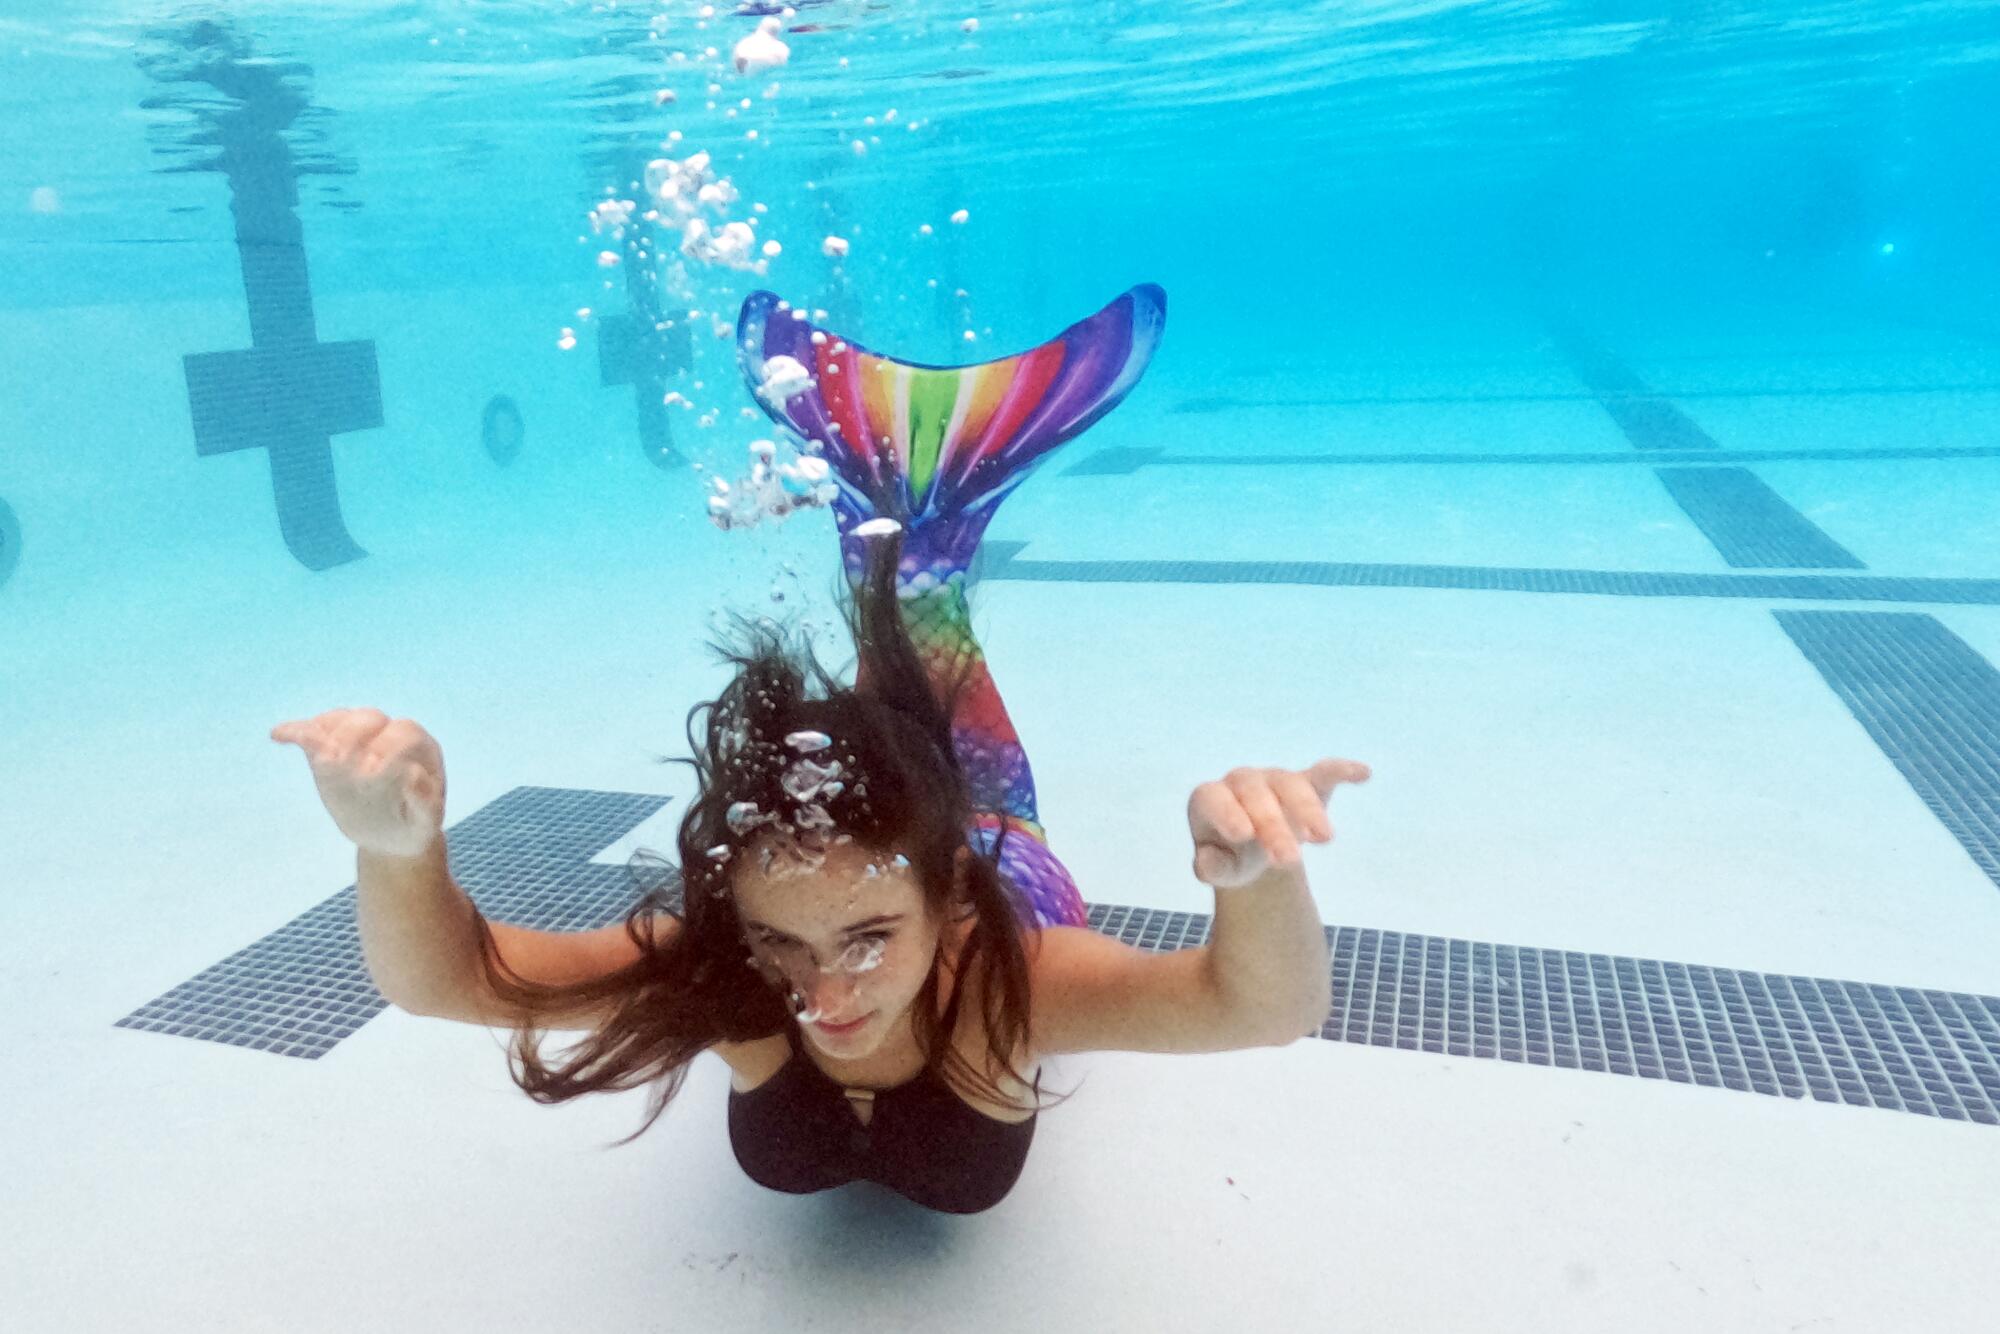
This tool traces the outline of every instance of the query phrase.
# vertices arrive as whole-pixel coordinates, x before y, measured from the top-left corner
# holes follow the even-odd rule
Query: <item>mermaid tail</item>
[[[971,673],[952,723],[954,747],[972,783],[975,804],[996,814],[979,819],[974,835],[989,850],[1002,823],[1009,829],[1000,860],[1039,925],[1085,923],[1084,903],[1064,867],[1049,853],[1037,813],[1031,770],[972,631],[964,593],[966,572],[997,506],[1054,450],[1109,412],[1136,385],[1162,335],[1166,293],[1146,283],[1031,351],[967,367],[936,367],[894,360],[815,327],[769,291],[747,297],[738,321],[738,359],[753,394],[773,420],[794,432],[829,464],[836,492],[832,501],[847,576],[857,582],[865,569],[865,542],[852,530],[871,519],[892,518],[904,528],[897,587],[901,613],[931,680],[940,687],[962,670]],[[791,358],[811,380],[787,376],[778,358]]]

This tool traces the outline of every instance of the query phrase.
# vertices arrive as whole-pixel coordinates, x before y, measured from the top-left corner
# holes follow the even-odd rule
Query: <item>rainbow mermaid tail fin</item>
[[[865,542],[853,529],[873,519],[893,519],[903,528],[897,587],[899,612],[935,688],[965,675],[967,687],[952,718],[952,741],[981,812],[967,836],[997,857],[1027,923],[1039,926],[1087,924],[1087,909],[1070,875],[1049,849],[1038,816],[1031,768],[971,629],[964,578],[996,506],[1051,452],[1108,413],[1137,383],[1159,342],[1165,319],[1165,292],[1150,283],[1133,289],[1032,351],[966,367],[933,367],[887,358],[813,325],[767,291],[746,298],[738,323],[738,356],[752,393],[772,418],[808,442],[828,464],[845,571],[857,583],[865,573]]]
[[[832,502],[849,577],[859,577],[865,552],[850,530],[871,518],[893,518],[904,528],[903,573],[912,578],[927,573],[940,580],[967,568],[995,508],[1052,450],[1081,433],[1118,404],[1139,380],[1160,340],[1165,320],[1165,292],[1158,285],[1144,283],[1031,351],[965,367],[935,367],[883,357],[812,323],[769,291],[747,297],[738,320],[738,359],[753,395],[773,419],[815,445],[831,468],[838,493]]]

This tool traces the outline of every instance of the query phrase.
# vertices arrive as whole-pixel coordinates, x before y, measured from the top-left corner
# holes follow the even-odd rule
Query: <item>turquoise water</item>
[[[9,1178],[30,1328],[138,1326],[237,1295],[243,1328],[389,1327],[414,1291],[345,1284],[302,1324],[289,1295],[310,1282],[269,1201],[302,1176],[355,1263],[395,1265],[410,1238],[379,1223],[380,1198],[434,1236],[407,1184],[446,1170],[488,1317],[526,1291],[505,1220],[528,1195],[660,1240],[594,1297],[608,1323],[671,1307],[750,1327],[816,1313],[890,1329],[934,1315],[921,1284],[885,1297],[847,1253],[800,1246],[727,1160],[712,1063],[638,1153],[649,1175],[578,1178],[577,1149],[630,1131],[635,1103],[532,1122],[485,1038],[388,1011],[286,1060],[259,1010],[308,992],[299,955],[253,1001],[211,993],[177,1028],[161,1001],[333,901],[354,863],[272,723],[357,704],[420,720],[442,743],[458,823],[526,788],[667,798],[659,815],[605,827],[595,866],[672,845],[686,710],[723,681],[701,647],[722,607],[802,615],[836,660],[833,523],[816,509],[723,532],[707,502],[773,431],[741,379],[730,334],[745,295],[767,287],[880,353],[952,365],[1030,349],[1143,281],[1168,292],[1166,338],[1137,390],[1007,499],[991,530],[975,625],[1030,757],[1051,842],[1092,904],[1206,917],[1213,898],[1188,872],[1187,792],[1233,767],[1361,758],[1377,777],[1335,800],[1336,844],[1307,854],[1328,926],[1962,996],[2000,996],[2000,288],[2000,19],[1984,4],[808,4],[777,18],[783,65],[733,68],[764,12],[678,4],[380,3],[160,5],[24,1],[0,16],[0,638],[0,993],[45,1084],[0,1103],[0,1141],[36,1149]],[[1292,1320],[1302,1303],[1442,1329],[1474,1298],[1563,1329],[1795,1326],[1836,1309],[1868,1329],[1983,1320],[1976,1238],[1991,1235],[2000,1007],[1934,1052],[1947,1091],[1736,1087],[1726,1066],[1593,1081],[1555,1057],[1396,1046],[1388,1024],[1221,1065],[1127,1057],[1045,1126],[1012,1208],[1037,1224],[935,1265],[976,1310],[1012,1311],[1012,1279],[1091,1254],[1071,1315],[1161,1329],[1239,1315],[1224,1279],[1160,1285],[1120,1229],[1185,1209]],[[741,257],[684,255],[682,224],[608,224],[604,205],[649,208],[648,164],[705,153],[722,196],[697,216],[754,227]],[[125,1289],[76,1291],[79,1233],[51,1226],[86,1189],[139,1195],[91,1238],[143,1266]],[[1900,1020],[1821,1039],[1828,1068],[1921,1030]],[[1098,1170],[1083,1195],[1116,1204],[1084,1242],[1047,1202]],[[1410,1283],[1412,1249],[1454,1256],[1452,1280]],[[580,1224],[570,1262],[624,1253]],[[1547,1200],[1533,1228],[1482,1200]],[[665,1178],[700,1218],[655,1218]],[[739,1307],[737,1250],[770,1308]],[[251,350],[306,346],[313,356],[262,370]],[[1728,1014],[1676,1000],[1719,1045]],[[226,1283],[201,1258],[220,1245],[245,1263]],[[1374,962],[1335,988],[1353,1015]],[[1308,1280],[1350,1255],[1335,1297]],[[634,321],[661,335],[626,359]]]
[[[1826,301],[1890,298],[1971,316],[1991,304],[1995,23],[1986,5],[1311,4],[805,5],[792,20],[787,65],[745,78],[727,63],[756,18],[676,4],[123,5],[27,1],[4,20],[9,201],[0,228],[9,256],[0,299],[16,307],[234,294],[226,199],[201,130],[229,97],[187,77],[208,42],[300,103],[285,134],[296,155],[317,291],[455,289],[528,282],[588,294],[595,276],[574,234],[605,188],[622,193],[672,130],[713,156],[788,248],[772,282],[805,290],[828,281],[815,205],[864,230],[843,268],[872,308],[947,275],[968,292],[975,327],[1038,329],[1132,272],[1155,277],[1189,302],[1279,290],[1338,299],[1345,283],[1373,278],[1448,321],[1447,292],[1635,285],[1678,292],[1784,276]],[[1238,303],[1231,338],[1276,344]],[[958,232],[943,227],[951,210],[977,206],[978,219]],[[35,188],[56,191],[56,212],[30,208]]]

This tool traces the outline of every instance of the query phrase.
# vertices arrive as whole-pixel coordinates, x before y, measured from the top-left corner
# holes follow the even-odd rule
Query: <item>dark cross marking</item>
[[[597,318],[600,375],[603,387],[633,386],[641,446],[647,458],[657,466],[668,467],[683,461],[673,445],[670,409],[664,402],[671,378],[693,367],[692,336],[686,315],[674,320],[647,316],[647,310],[658,311],[656,302],[635,296],[642,279],[627,285],[635,294],[633,315],[607,315]],[[628,256],[626,263],[629,270],[636,262]]]
[[[1631,451],[1555,451],[1498,453],[1432,452],[1371,453],[1347,452],[1232,453],[1219,454],[1112,446],[1097,455],[1151,454],[1143,465],[1200,468],[1285,468],[1411,466],[1657,466],[1662,458],[1707,465],[1777,462],[1925,461],[2000,458],[2000,446],[1969,446],[1926,448],[1878,447],[1807,448],[1658,451],[1642,454]],[[1096,470],[1090,461],[1069,470],[1063,475],[1083,475]],[[1121,461],[1112,470],[1128,471]]]
[[[674,378],[689,373],[694,366],[692,327],[684,298],[667,310],[659,270],[660,258],[678,244],[677,234],[663,223],[647,221],[638,201],[653,202],[646,191],[647,170],[657,133],[639,133],[653,121],[652,80],[623,78],[598,82],[593,88],[593,119],[607,124],[599,134],[604,169],[630,193],[627,198],[635,202],[633,215],[611,240],[618,248],[629,313],[597,316],[600,382],[604,387],[632,386],[642,453],[656,467],[672,470],[687,462],[674,445],[671,408],[664,402]],[[640,31],[621,26],[608,36],[622,49],[637,39]]]
[[[1757,474],[1741,467],[1677,467],[1655,469],[1668,493],[1733,568],[1866,568],[1863,563],[1768,486]]]
[[[297,81],[311,70],[255,58],[247,42],[220,23],[201,21],[149,35],[167,42],[164,52],[147,52],[140,62],[156,79],[210,85],[227,99],[219,108],[212,97],[150,100],[147,106],[185,106],[202,122],[190,144],[217,149],[211,158],[175,170],[219,170],[228,180],[253,345],[247,350],[186,355],[184,364],[196,450],[203,457],[260,447],[269,452],[274,499],[284,541],[295,558],[309,569],[321,571],[366,555],[345,529],[334,478],[331,436],[383,425],[378,369],[372,340],[321,344],[317,335],[298,202],[301,175],[351,173],[352,167],[297,159],[285,135],[312,110]]]
[[[1742,467],[1710,468],[1657,468],[1656,475],[1674,500],[1732,566],[1739,568],[1866,568],[1862,562],[1769,487],[1759,476]],[[1720,445],[1673,402],[1649,389],[1630,368],[1575,329],[1558,323],[1554,328],[1556,340],[1577,373],[1634,446],[1645,453],[1720,454]]]
[[[1380,931],[1329,927],[1334,1003],[1319,1035],[1336,1041],[1613,1074],[2000,1125],[2000,997]]]
[[[2000,886],[2000,671],[1933,617],[1922,613],[1773,609],[1777,622],[1927,807],[1990,880]],[[1861,569],[1863,564],[1745,468],[1674,467],[1655,470],[1670,493],[1733,567]],[[1653,394],[1628,367],[1573,329],[1558,327],[1555,334],[1566,355],[1636,447],[1645,451],[1715,443],[1670,402]],[[1872,582],[1852,577],[1842,582],[1857,590]],[[1940,590],[1946,581],[1925,581]]]
[[[1781,627],[1981,871],[2000,886],[2000,671],[1929,614],[1902,612],[1785,610],[1773,611]]]
[[[1136,473],[1143,467],[1161,462],[1164,447],[1114,446],[1102,449],[1068,469],[1063,475],[1067,477],[1086,476],[1128,476]]]
[[[2000,605],[2000,579],[1869,575],[1756,573],[1745,574],[1627,571],[1554,568],[1341,563],[1312,561],[1064,560],[1014,557],[986,573],[988,578],[1017,582],[1290,585],[1329,587],[1422,588],[1523,593],[1604,596],[1915,603],[1984,606]]]
[[[1318,1036],[1335,1041],[1602,1072],[2000,1125],[2000,998],[1341,927],[1327,927],[1334,1002]],[[276,931],[118,1021],[118,1027],[197,1038],[307,1059],[320,1057],[386,1007],[365,971],[351,885]],[[486,918],[555,931],[585,931],[622,919],[638,899],[627,868],[589,860],[668,803],[655,795],[526,787],[513,790],[452,827],[449,836],[452,873]],[[1149,952],[1205,945],[1214,920],[1207,914],[1100,903],[1089,906],[1089,927]],[[665,909],[683,915],[679,881],[669,875],[656,898]]]
[[[316,1060],[387,1007],[370,978],[361,949],[353,884],[267,935],[142,1006],[115,1025]],[[655,795],[539,787],[516,788],[455,824],[447,834],[452,875],[487,919],[554,931],[586,931],[620,919],[639,898],[627,866],[599,864],[589,860],[668,804],[668,798]],[[671,907],[679,911],[678,880],[669,878]]]
[[[1644,450],[1718,449],[1717,443],[1670,400],[1653,392],[1625,364],[1572,327],[1552,320],[1551,332],[1573,369],[1635,447]]]
[[[21,546],[21,533],[18,520],[11,508],[4,500],[0,498],[0,586],[4,586],[18,564]]]

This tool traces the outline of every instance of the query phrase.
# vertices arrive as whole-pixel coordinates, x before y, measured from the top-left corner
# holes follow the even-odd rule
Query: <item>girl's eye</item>
[[[870,933],[854,938],[843,954],[852,954],[857,946],[884,946],[894,933],[885,931]],[[768,948],[778,948],[788,946],[793,942],[763,934],[759,934],[758,943]]]
[[[881,950],[889,937],[888,933],[878,932],[859,937],[849,946],[845,957],[855,957],[855,962],[864,961]]]

